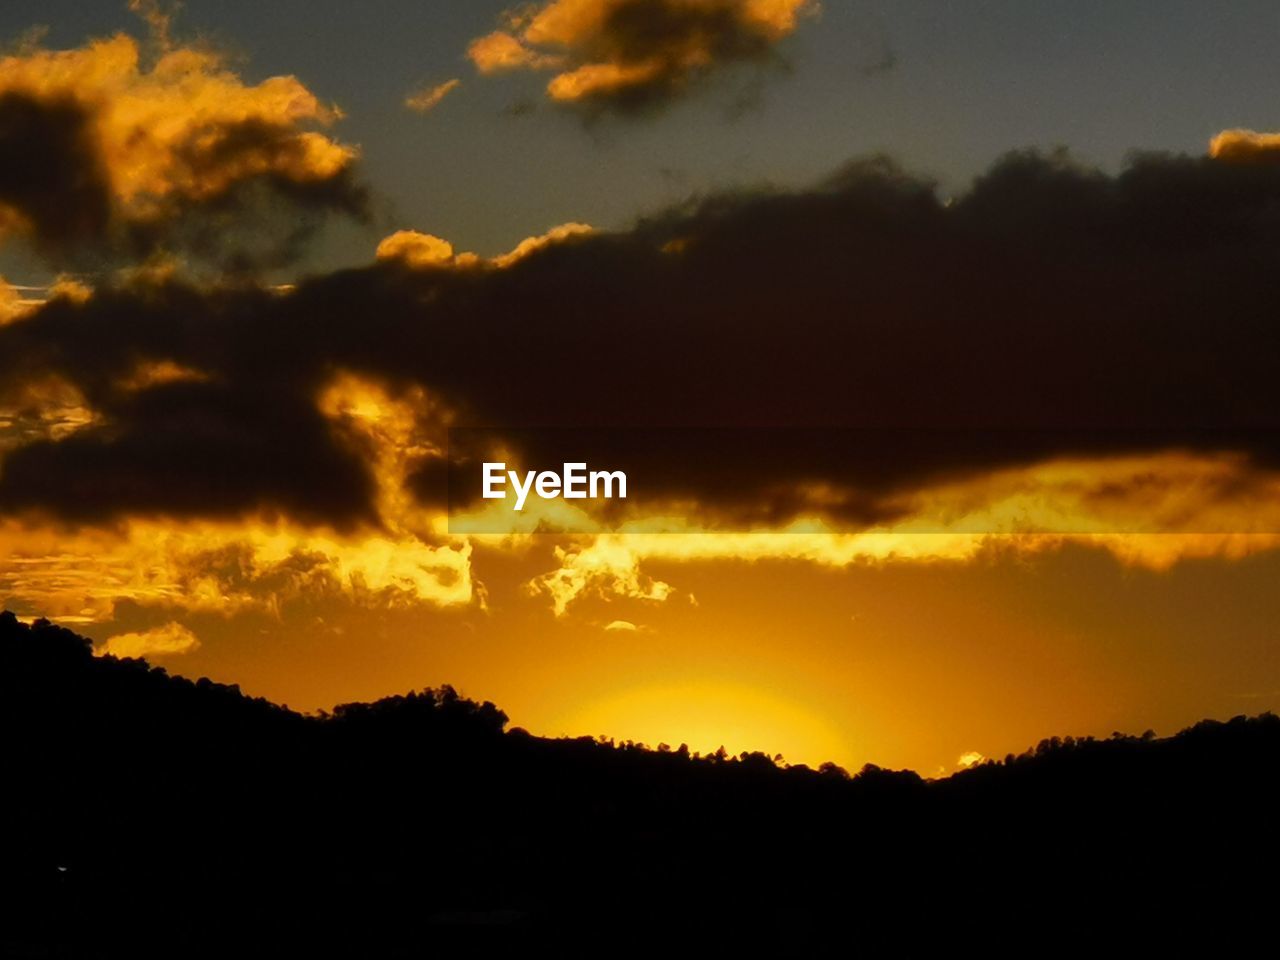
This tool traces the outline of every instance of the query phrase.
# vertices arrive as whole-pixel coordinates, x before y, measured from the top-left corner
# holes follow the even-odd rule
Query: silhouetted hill
[[[1240,952],[1272,929],[1280,720],[1272,715],[1198,724],[1175,737],[1046,740],[1033,750],[938,781],[869,766],[853,777],[838,768],[781,767],[762,754],[702,757],[589,739],[549,740],[511,729],[497,706],[466,700],[447,687],[304,716],[220,684],[175,678],[140,661],[93,657],[89,641],[43,621],[29,627],[7,614],[0,616],[0,734],[5,764],[2,955],[23,957],[426,957],[438,954],[515,955],[537,944],[563,956],[679,952],[917,956],[962,949],[984,955]]]

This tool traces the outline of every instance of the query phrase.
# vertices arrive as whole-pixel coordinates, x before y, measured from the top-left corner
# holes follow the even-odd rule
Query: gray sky
[[[410,227],[446,237],[458,247],[492,255],[554,224],[573,220],[613,228],[693,193],[765,181],[786,185],[810,183],[856,155],[885,151],[953,189],[961,187],[1000,153],[1017,147],[1067,145],[1083,159],[1114,169],[1134,148],[1200,152],[1213,132],[1230,126],[1280,127],[1280,9],[1265,3],[989,1],[977,2],[826,0],[820,18],[804,22],[779,48],[789,66],[728,74],[697,95],[653,116],[587,124],[543,101],[529,113],[512,109],[538,101],[546,75],[478,76],[464,54],[469,41],[493,29],[506,5],[502,0],[382,0],[361,4],[303,0],[187,0],[176,23],[179,38],[203,37],[237,54],[246,81],[289,72],[347,113],[335,135],[362,148],[364,173],[379,197],[380,222],[366,230],[336,227],[314,251],[311,267],[364,262],[386,227]],[[47,26],[45,45],[66,48],[121,29],[141,33],[141,23],[116,0],[8,0],[0,10],[0,33],[10,43],[37,24]],[[463,82],[438,108],[423,116],[403,108],[409,90],[456,77]],[[15,283],[39,271],[15,249],[0,254],[0,269]]]

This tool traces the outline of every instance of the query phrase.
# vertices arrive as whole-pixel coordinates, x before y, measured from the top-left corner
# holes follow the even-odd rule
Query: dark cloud
[[[70,520],[98,520],[117,515],[218,517],[277,510],[306,522],[344,526],[372,516],[370,475],[341,443],[315,407],[322,376],[314,365],[292,370],[278,351],[256,356],[252,327],[272,313],[270,295],[245,291],[229,296],[203,295],[176,287],[162,293],[102,293],[83,306],[60,299],[43,308],[36,324],[18,323],[7,329],[16,364],[0,363],[0,383],[63,377],[74,383],[95,415],[95,425],[63,436],[21,446],[0,463],[0,500],[8,510],[49,509]],[[195,358],[214,375],[146,383],[139,389],[132,379],[147,356]]]
[[[280,392],[186,383],[154,388],[139,395],[133,403],[113,408],[111,425],[82,431],[61,441],[41,443],[20,449],[5,459],[0,500],[8,510],[52,507],[59,516],[74,521],[93,521],[109,514],[221,517],[278,511],[307,523],[347,526],[358,520],[373,520],[371,482],[361,465],[336,446],[327,426],[301,398],[282,397]]]
[[[55,254],[82,243],[103,241],[111,219],[110,185],[96,150],[88,111],[71,99],[41,100],[23,93],[9,92],[0,95],[0,207],[29,227],[33,242],[43,252]]]
[[[1274,305],[1280,257],[1280,167],[1166,155],[1142,155],[1116,177],[1077,165],[1063,155],[1010,154],[953,201],[886,160],[859,161],[810,191],[726,194],[668,211],[619,234],[573,234],[500,267],[480,262],[412,265],[400,259],[308,280],[288,295],[230,289],[204,292],[175,283],[103,292],[82,304],[62,299],[0,329],[0,382],[57,377],[76,385],[99,418],[68,437],[26,444],[0,466],[0,502],[6,510],[39,506],[73,517],[147,510],[193,515],[265,505],[305,517],[350,521],[371,510],[370,464],[317,407],[316,396],[340,370],[383,383],[392,394],[417,384],[455,410],[462,426],[590,429],[640,464],[649,492],[695,496],[719,509],[778,519],[799,508],[794,486],[817,481],[854,487],[839,509],[857,520],[877,517],[882,495],[922,481],[1062,454],[1109,454],[1176,447],[1243,450],[1263,465],[1275,465],[1280,411]],[[600,428],[738,428],[735,443],[640,443]],[[129,393],[118,388],[144,357],[204,372],[208,379]],[[532,462],[558,463],[556,432],[525,432]],[[438,462],[409,483],[438,501]]]

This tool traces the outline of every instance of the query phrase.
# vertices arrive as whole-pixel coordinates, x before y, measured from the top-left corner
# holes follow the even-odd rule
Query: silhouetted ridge
[[[852,778],[836,765],[782,767],[762,753],[706,756],[589,738],[550,740],[513,729],[495,704],[472,702],[446,686],[304,716],[226,685],[178,678],[140,661],[94,656],[89,641],[43,620],[29,626],[0,613],[0,727],[8,778],[0,956],[427,956],[439,951],[545,948],[602,955],[683,948],[720,952],[832,948],[874,955],[930,954],[975,936],[984,955],[1170,950],[1232,953],[1266,930],[1273,905],[1255,870],[1275,861],[1280,720],[1272,715],[1198,724],[1174,737],[1053,738],[1026,752],[937,781],[869,765]]]

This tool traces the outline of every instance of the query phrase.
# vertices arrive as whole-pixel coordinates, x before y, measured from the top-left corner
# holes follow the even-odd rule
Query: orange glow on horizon
[[[568,736],[605,735],[617,741],[631,740],[655,749],[664,744],[674,750],[684,743],[692,753],[712,754],[722,746],[731,757],[746,752],[780,753],[787,762],[813,766],[851,756],[857,752],[830,724],[798,702],[745,684],[715,680],[631,687],[568,710],[553,732]]]

